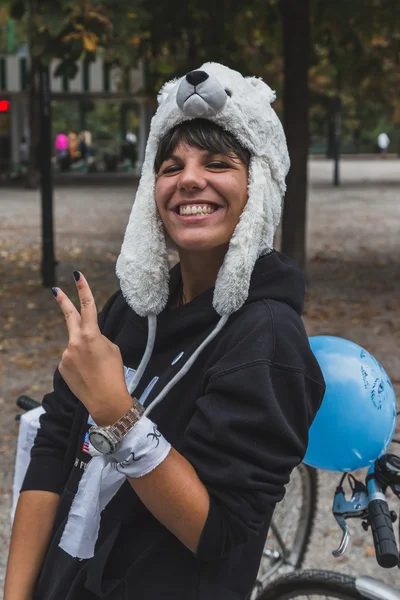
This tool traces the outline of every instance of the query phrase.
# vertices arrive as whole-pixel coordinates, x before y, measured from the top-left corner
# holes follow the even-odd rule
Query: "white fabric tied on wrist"
[[[144,476],[153,470],[164,461],[171,449],[171,445],[157,429],[156,425],[146,416],[142,416],[130,432],[126,435],[117,451],[111,455],[100,455],[90,444],[90,452],[93,457],[89,462],[80,481],[77,493],[70,509],[68,519],[59,546],[70,555],[82,559],[90,559],[93,555],[99,531],[101,513],[126,480],[126,476],[134,478]]]

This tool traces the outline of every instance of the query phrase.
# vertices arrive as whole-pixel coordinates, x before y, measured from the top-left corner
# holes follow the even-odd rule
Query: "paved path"
[[[330,184],[333,168],[330,162],[318,160],[310,162],[310,191],[308,235],[308,283],[305,322],[310,335],[324,333],[346,337],[368,348],[384,365],[400,394],[400,276],[399,272],[400,254],[400,161],[390,160],[364,161],[344,161],[341,168],[343,186],[334,189]],[[21,393],[28,393],[39,399],[51,388],[53,371],[65,346],[65,333],[58,309],[49,291],[41,288],[39,274],[40,246],[40,203],[37,193],[23,190],[0,188],[0,320],[4,325],[0,348],[0,576],[0,590],[4,571],[9,533],[8,519],[17,429],[14,420],[14,400]],[[77,187],[71,184],[58,188],[55,194],[55,218],[59,284],[68,292],[73,292],[72,270],[78,268],[87,274],[100,307],[117,285],[114,273],[114,264],[121,244],[133,197],[133,182],[124,181],[115,186],[99,181],[96,185]],[[318,520],[307,560],[307,566],[326,567],[356,574],[366,572],[393,584],[399,583],[398,570],[382,571],[371,555],[371,534],[365,534],[358,523],[353,524],[353,542],[344,558],[334,561],[330,551],[338,545],[340,532],[329,512],[337,477],[322,473]]]

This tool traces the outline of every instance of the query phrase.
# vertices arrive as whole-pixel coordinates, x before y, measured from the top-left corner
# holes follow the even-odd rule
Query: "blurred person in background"
[[[381,132],[378,136],[377,141],[378,146],[381,154],[385,156],[387,153],[388,148],[390,144],[390,140],[388,136],[385,132]]]
[[[91,133],[87,130],[82,130],[79,135],[79,149],[80,155],[82,159],[87,160],[92,154],[92,138]]]
[[[131,129],[128,129],[128,130],[126,134],[126,141],[131,144],[136,144],[137,142],[137,137]]]
[[[68,137],[66,133],[62,131],[56,135],[55,144],[55,148],[56,158],[60,169],[64,171],[68,169],[70,164],[69,149],[69,141]]]
[[[19,150],[19,158],[20,162],[22,165],[26,165],[28,163],[29,159],[29,145],[26,136],[22,136],[20,141]]]
[[[68,143],[69,155],[71,162],[73,162],[79,158],[79,138],[75,131],[71,130],[70,130],[68,134]]]
[[[125,143],[123,146],[123,159],[129,159],[133,167],[135,165],[137,157],[137,138],[136,134],[131,130],[133,129],[128,129],[125,138]]]

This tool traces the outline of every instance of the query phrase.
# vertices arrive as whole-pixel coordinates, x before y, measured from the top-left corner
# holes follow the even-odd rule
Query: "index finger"
[[[59,288],[52,288],[52,292],[64,315],[69,335],[70,340],[74,337],[76,333],[80,328],[81,318],[79,313],[71,301],[65,293]]]
[[[90,288],[86,279],[80,271],[74,271],[73,273],[77,288],[80,301],[81,311],[81,324],[82,328],[88,327],[89,328],[98,328],[98,323],[97,310],[94,298]]]

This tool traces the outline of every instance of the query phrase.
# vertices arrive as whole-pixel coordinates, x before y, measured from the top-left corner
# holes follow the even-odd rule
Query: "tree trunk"
[[[210,5],[209,24],[205,31],[209,38],[205,41],[211,61],[222,63],[226,63],[225,58],[225,29],[226,25],[225,18],[226,18],[225,11],[225,0],[220,0],[219,2],[215,2]]]
[[[308,75],[310,42],[309,0],[281,0],[284,62],[284,124],[291,161],[291,167],[287,180],[287,190],[284,205],[282,228],[282,251],[294,259],[301,268],[305,269],[306,255],[306,216],[307,194],[307,168],[309,144],[308,91]]]

